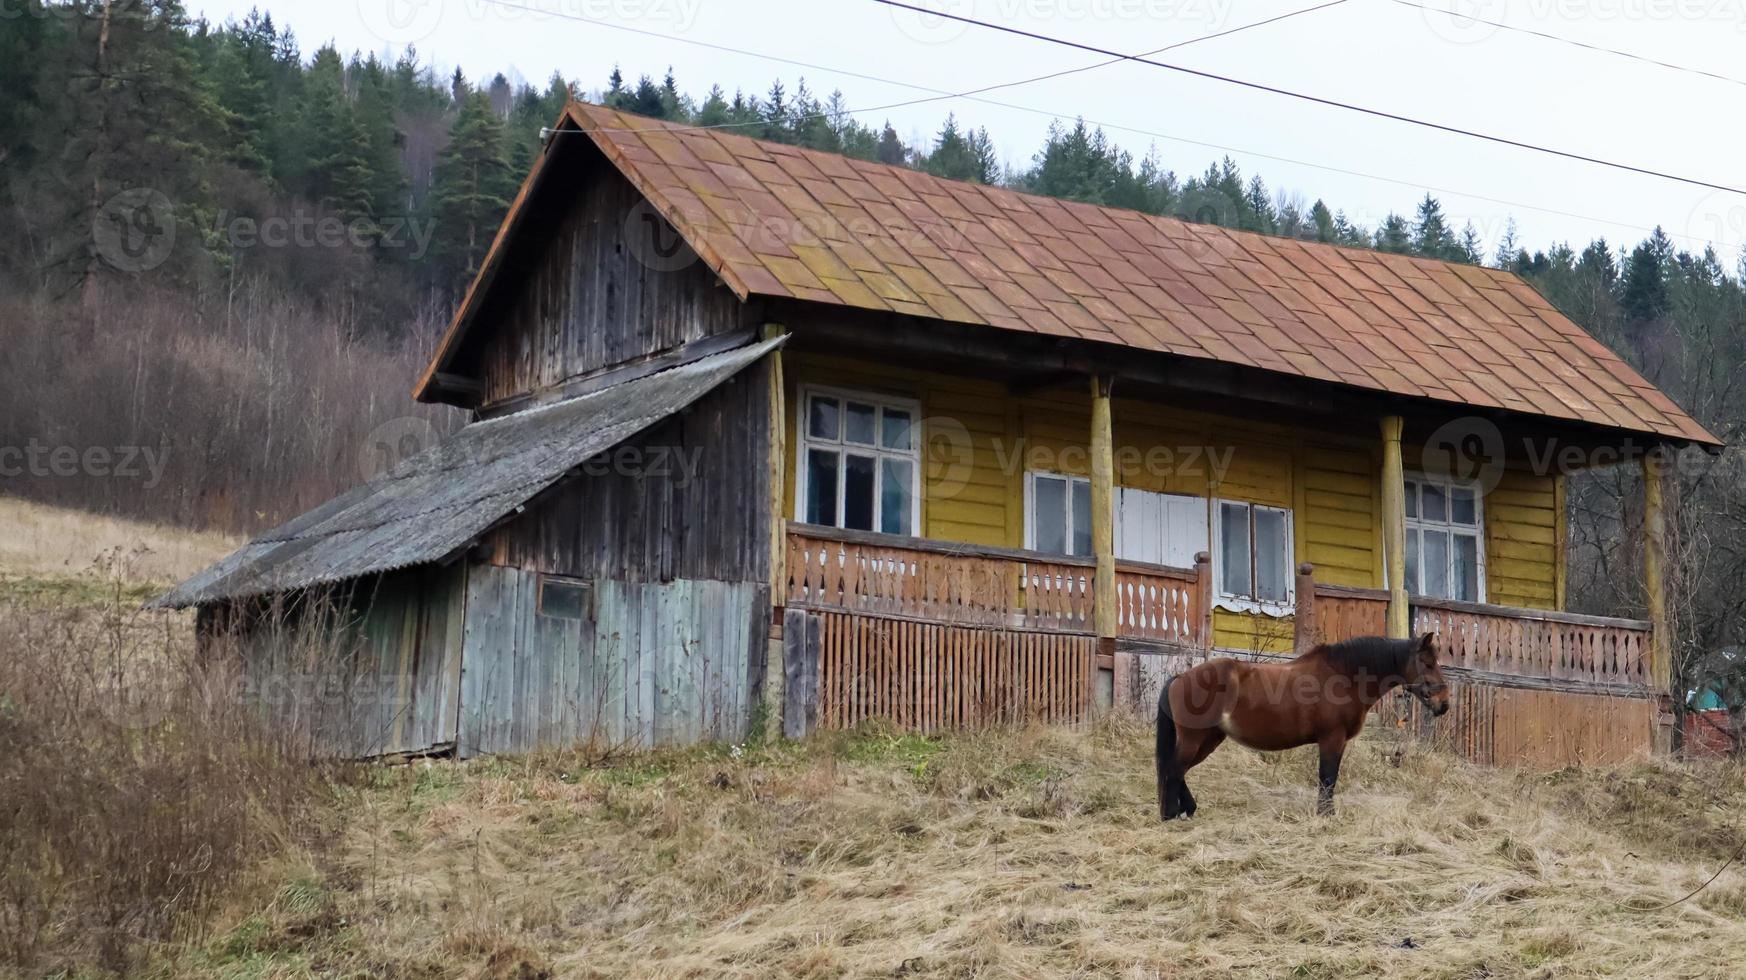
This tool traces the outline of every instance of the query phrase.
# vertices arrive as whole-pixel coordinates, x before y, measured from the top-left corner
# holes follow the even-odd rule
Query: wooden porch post
[[[769,429],[767,458],[769,489],[768,511],[770,523],[770,583],[772,604],[779,608],[785,604],[787,583],[786,568],[786,523],[784,503],[786,490],[786,430],[785,383],[781,348],[777,348],[766,355],[770,363],[767,424]],[[768,340],[785,334],[787,329],[777,324],[764,324],[763,339]]]
[[[786,730],[790,724],[784,716],[788,668],[783,634],[787,621],[783,613],[787,595],[787,543],[784,501],[786,489],[786,429],[785,382],[781,347],[766,355],[770,363],[767,402],[767,478],[769,482],[767,512],[769,523],[769,582],[772,613],[766,650],[766,664],[764,689],[766,710],[780,730]],[[765,324],[762,333],[766,340],[785,334],[787,329],[777,324]]]
[[[1299,566],[1295,583],[1294,634],[1294,655],[1300,655],[1314,648],[1319,641],[1319,625],[1317,621],[1314,570],[1313,564],[1306,562]]]
[[[1409,636],[1411,627],[1406,586],[1404,474],[1401,445],[1403,420],[1400,416],[1384,416],[1381,421],[1383,447],[1382,470],[1382,503],[1383,537],[1389,597],[1387,616],[1387,633],[1392,638],[1403,639]]]
[[[1671,667],[1673,636],[1667,601],[1665,570],[1667,556],[1664,490],[1667,450],[1658,446],[1644,455],[1642,462],[1644,482],[1643,541],[1644,579],[1647,593],[1646,606],[1652,629],[1650,648],[1650,683],[1657,695],[1657,707],[1653,746],[1658,755],[1672,750],[1671,705],[1672,688]]]
[[[1118,600],[1116,586],[1113,522],[1114,508],[1114,472],[1112,424],[1110,398],[1113,380],[1107,375],[1096,375],[1091,380],[1090,486],[1091,500],[1091,543],[1096,562],[1094,581],[1094,621],[1099,659],[1099,692],[1104,688],[1105,667],[1113,689],[1113,658],[1118,627]]]

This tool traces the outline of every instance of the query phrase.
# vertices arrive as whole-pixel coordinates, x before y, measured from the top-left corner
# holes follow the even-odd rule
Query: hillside
[[[194,977],[959,976],[1731,976],[1730,952],[1746,945],[1746,870],[1731,868],[1689,902],[1648,914],[1620,907],[1670,902],[1707,879],[1746,838],[1740,808],[1746,773],[1734,768],[1657,765],[1547,773],[1482,769],[1372,730],[1348,753],[1334,819],[1313,817],[1313,756],[1223,749],[1191,776],[1201,814],[1168,826],[1156,822],[1149,732],[1129,723],[924,738],[885,731],[657,753],[616,753],[602,747],[540,757],[317,768],[276,754],[221,687],[176,683],[190,657],[188,615],[138,612],[147,585],[221,553],[230,542],[0,500],[0,540],[25,542],[0,556],[0,738],[15,750],[0,755],[0,847],[0,976],[66,973]]]
[[[934,739],[872,734],[761,748],[628,757],[592,769],[582,756],[426,764],[380,771],[337,803],[349,829],[330,860],[291,875],[270,900],[243,907],[183,968],[198,976],[344,974],[362,970],[408,976],[1361,976],[1723,976],[1727,951],[1746,943],[1746,877],[1731,871],[1695,899],[1664,913],[1630,913],[1615,902],[1664,903],[1706,879],[1736,843],[1740,775],[1655,768],[1542,775],[1482,770],[1370,736],[1349,759],[1335,819],[1312,817],[1312,758],[1222,751],[1196,773],[1201,816],[1169,827],[1156,823],[1146,732],[1107,727],[1089,732],[1042,730]]]

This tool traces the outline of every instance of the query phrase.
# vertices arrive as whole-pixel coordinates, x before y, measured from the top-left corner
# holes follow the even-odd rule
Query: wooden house
[[[507,751],[593,738],[644,744],[743,736],[765,703],[790,735],[879,717],[922,730],[1031,718],[1068,721],[1143,702],[1172,665],[1219,652],[1284,657],[1316,638],[1436,630],[1463,692],[1441,737],[1478,758],[1607,758],[1648,750],[1668,681],[1664,598],[1652,587],[1643,621],[1565,613],[1565,477],[1581,467],[1630,459],[1645,469],[1646,580],[1660,582],[1660,475],[1671,452],[1716,438],[1509,272],[1283,239],[940,179],[913,171],[571,104],[560,118],[414,394],[471,409],[476,419],[449,443],[251,543],[160,601],[199,607],[202,637],[236,644],[263,699],[346,753]],[[312,635],[343,656],[310,667]],[[337,721],[321,692],[351,692]]]

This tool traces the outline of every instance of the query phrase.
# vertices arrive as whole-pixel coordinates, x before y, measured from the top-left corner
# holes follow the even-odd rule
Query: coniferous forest
[[[1227,158],[1206,165],[1121,146],[1084,122],[1058,121],[1029,160],[1002,162],[986,129],[950,114],[921,146],[846,114],[849,98],[778,79],[759,94],[682,78],[678,68],[581,63],[539,85],[436,71],[430,53],[407,49],[391,61],[326,45],[306,50],[292,25],[263,10],[222,25],[191,19],[177,0],[16,0],[0,27],[0,318],[8,353],[0,362],[0,446],[132,447],[160,454],[161,477],[88,479],[43,463],[5,481],[6,492],[177,523],[247,531],[276,523],[371,475],[376,443],[419,444],[458,422],[451,411],[413,406],[407,391],[539,148],[539,132],[569,98],[586,98],[629,111],[1018,189],[1277,235],[1513,268],[1732,444],[1746,419],[1746,294],[1739,257],[1679,250],[1659,229],[1637,244],[1483,242],[1470,224],[1457,228],[1429,194],[1368,228],[1349,220],[1338,203],[1280,193]],[[1746,627],[1736,595],[1746,579],[1746,503],[1737,451],[1681,467],[1677,584],[1696,599],[1682,641],[1693,658]],[[1629,613],[1639,596],[1619,520],[1634,492],[1623,468],[1572,487],[1573,597],[1600,612]]]

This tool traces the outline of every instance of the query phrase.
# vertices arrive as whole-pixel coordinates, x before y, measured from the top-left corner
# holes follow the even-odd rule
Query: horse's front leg
[[[1333,795],[1347,739],[1344,730],[1336,730],[1320,738],[1318,742],[1320,753],[1318,777],[1319,788],[1317,806],[1318,815],[1333,815]]]

